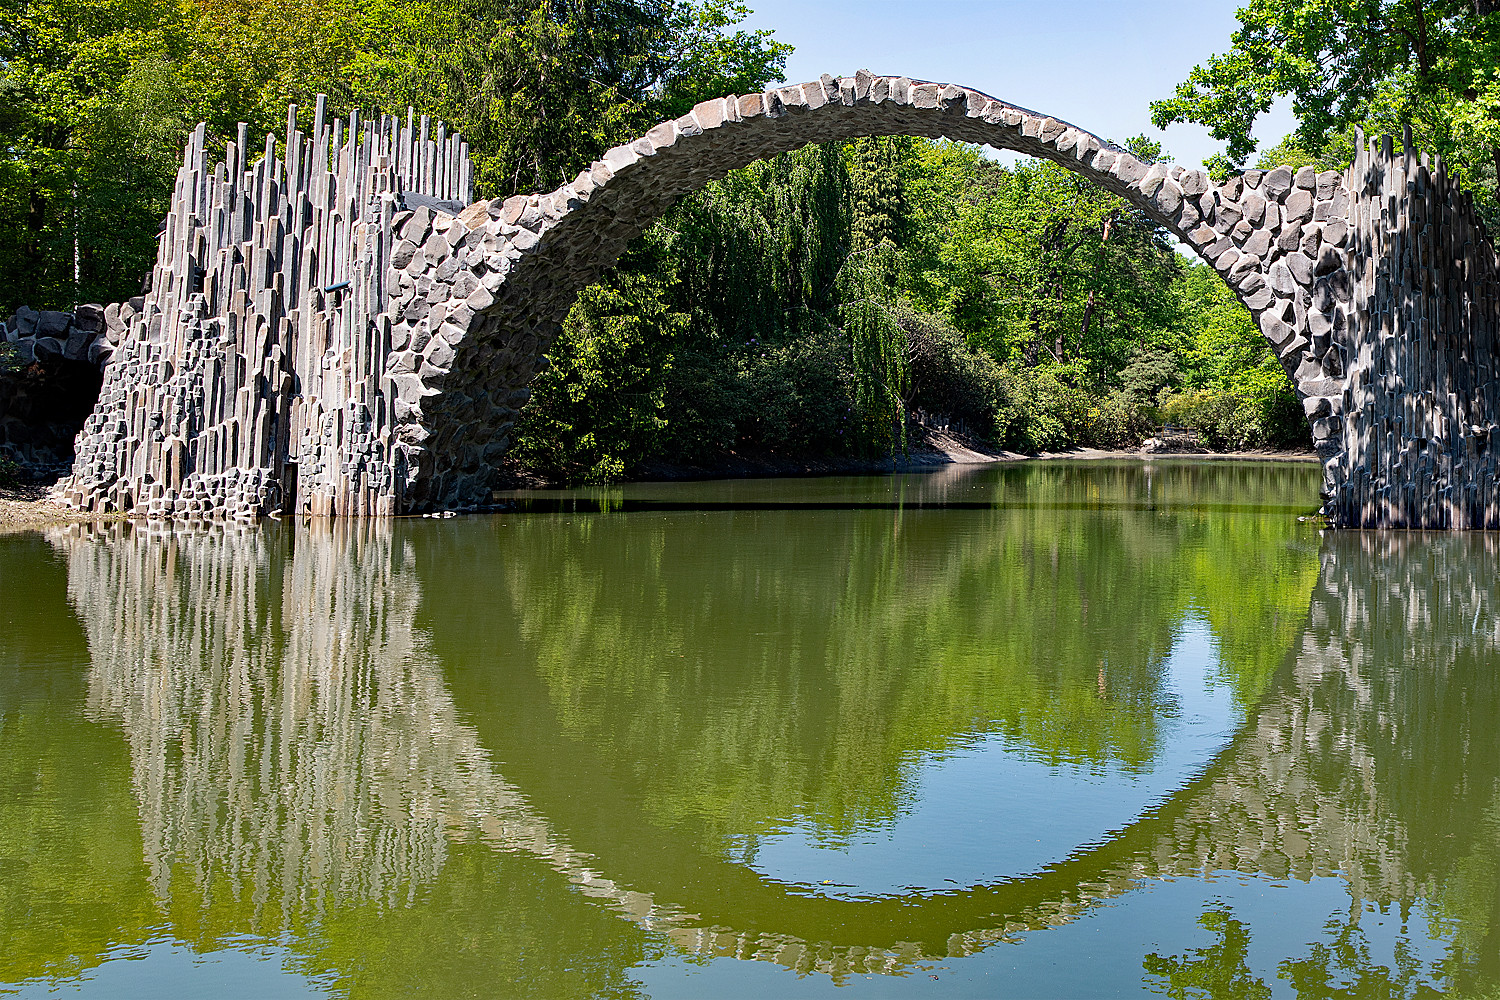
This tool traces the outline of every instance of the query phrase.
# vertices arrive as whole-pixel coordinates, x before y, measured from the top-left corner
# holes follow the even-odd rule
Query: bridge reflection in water
[[[510,518],[440,524],[342,523],[294,530],[218,528],[161,535],[127,526],[55,529],[48,540],[66,560],[69,597],[88,638],[90,717],[124,733],[149,889],[179,936],[204,943],[246,933],[289,940],[310,971],[331,970],[346,985],[397,975],[414,989],[559,954],[534,986],[585,993],[616,987],[662,942],[679,953],[760,958],[802,971],[900,973],[1066,923],[1153,880],[1228,871],[1277,880],[1339,875],[1355,904],[1423,908],[1449,953],[1429,974],[1456,986],[1494,981],[1500,898],[1500,679],[1495,676],[1500,539],[1487,535],[1297,534],[1290,518],[1172,511],[1170,476],[1151,505],[1084,503],[1075,514],[998,501],[990,512],[865,512],[812,531],[791,524],[827,514],[785,512]],[[1148,773],[1172,752],[1172,698],[1164,666],[1187,619],[1205,620],[1219,651],[1214,682],[1234,694],[1233,732],[1181,783],[1033,871],[994,870],[979,884],[839,895],[812,882],[776,881],[759,869],[755,848],[795,827],[842,846],[896,824],[917,796],[914,761],[952,756],[986,735],[1052,767]],[[1186,961],[1150,956],[1147,968],[1181,968]],[[973,517],[977,531],[951,532],[953,517]]]

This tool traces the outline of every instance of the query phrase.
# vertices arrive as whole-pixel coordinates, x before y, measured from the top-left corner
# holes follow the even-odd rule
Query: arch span
[[[1129,201],[1211,263],[1254,314],[1304,398],[1320,416],[1341,408],[1338,359],[1312,353],[1297,308],[1297,294],[1317,277],[1344,268],[1348,197],[1336,172],[1254,171],[1218,187],[1202,172],[1167,164],[1150,164],[1074,125],[998,101],[969,88],[863,73],[702,103],[682,118],[656,126],[642,138],[611,150],[570,184],[548,194],[473,205],[459,215],[453,295],[443,303],[422,302],[422,278],[438,283],[449,257],[410,258],[395,304],[392,370],[404,397],[398,409],[424,450],[423,472],[412,480],[408,501],[417,508],[463,505],[484,494],[486,478],[537,365],[580,290],[613,264],[628,242],[685,195],[741,166],[812,142],[894,134],[962,140],[1050,159]],[[401,235],[406,244],[428,246],[435,219],[420,213],[407,220]]]
[[[952,138],[1049,158],[1128,200],[1210,262],[1254,316],[1302,399],[1324,467],[1325,512],[1345,526],[1500,527],[1495,454],[1487,445],[1500,420],[1492,359],[1500,307],[1500,266],[1469,201],[1426,159],[1363,146],[1349,171],[1252,170],[1217,186],[1201,171],[1149,163],[1077,127],[959,86],[861,73],[706,102],[605,155],[556,192],[469,204],[467,148],[426,119],[325,122],[320,102],[310,137],[289,117],[284,162],[269,135],[263,158],[250,168],[244,131],[211,170],[202,125],[188,146],[149,295],[114,358],[98,406],[78,440],[76,470],[61,492],[73,505],[169,517],[287,512],[365,516],[472,507],[483,502],[529,384],[578,292],[614,262],[629,241],[685,194],[741,165],[813,142],[892,134]]]

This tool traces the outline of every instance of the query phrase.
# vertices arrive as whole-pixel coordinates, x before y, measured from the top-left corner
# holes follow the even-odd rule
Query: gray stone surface
[[[1488,360],[1495,333],[1495,252],[1469,207],[1443,175],[1364,147],[1350,172],[1251,171],[1216,188],[1202,172],[1146,162],[1076,127],[960,87],[862,73],[706,102],[605,155],[558,191],[469,205],[469,164],[460,140],[422,119],[316,123],[311,138],[288,126],[293,168],[275,158],[273,141],[253,166],[244,135],[211,167],[201,126],[186,153],[150,296],[128,319],[98,407],[78,441],[79,465],[62,495],[79,506],[175,517],[200,512],[249,517],[277,510],[359,516],[467,508],[483,502],[529,384],[579,291],[614,263],[626,244],[682,196],[737,167],[805,144],[875,134],[905,134],[986,144],[1053,160],[1127,200],[1212,262],[1258,321],[1308,409],[1325,471],[1326,510],[1337,524],[1500,527],[1487,434],[1495,426],[1493,365],[1468,363],[1474,350]],[[1391,282],[1400,285],[1419,308],[1395,309]],[[1387,391],[1392,364],[1411,391]],[[1457,282],[1467,298],[1427,294]]]
[[[123,311],[132,309],[143,300],[135,299],[130,302],[105,307],[91,304],[79,306],[75,312],[41,311],[22,306],[7,320],[0,323],[0,339],[16,348],[19,354],[28,360],[38,357],[91,363],[103,368],[108,363],[113,347],[128,323],[120,318]]]

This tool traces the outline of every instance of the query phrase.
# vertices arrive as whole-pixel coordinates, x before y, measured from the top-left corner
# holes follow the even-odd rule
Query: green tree
[[[44,0],[37,2],[10,0],[0,8],[0,271],[0,298],[10,305],[68,306],[89,299],[119,299],[135,293],[154,253],[154,236],[165,210],[181,129],[183,91],[170,67],[189,47],[190,19],[177,5],[148,0]]]
[[[1290,97],[1299,122],[1296,144],[1315,158],[1340,145],[1348,149],[1348,128],[1357,125],[1374,134],[1412,128],[1417,146],[1442,155],[1455,173],[1472,188],[1486,192],[1485,205],[1492,214],[1500,196],[1500,10],[1492,0],[1252,0],[1238,12],[1239,24],[1229,51],[1195,68],[1171,98],[1152,103],[1153,120],[1159,128],[1175,122],[1197,122],[1228,145],[1220,167],[1240,167],[1255,149],[1252,124],[1280,98]]]
[[[182,141],[193,122],[205,121],[216,136],[232,136],[241,120],[256,134],[282,131],[288,103],[297,103],[306,127],[315,95],[328,93],[331,111],[404,111],[409,104],[443,118],[469,140],[480,194],[492,197],[558,186],[613,144],[708,97],[759,87],[779,74],[788,49],[764,31],[732,30],[749,9],[728,0],[300,0],[101,0],[0,0],[0,306],[67,307],[81,301],[113,301],[135,294],[155,255],[155,236],[167,206]]]
[[[1198,923],[1216,935],[1217,941],[1210,947],[1195,949],[1185,957],[1169,958],[1153,953],[1144,958],[1143,965],[1148,975],[1164,982],[1167,996],[1180,1000],[1190,997],[1203,997],[1215,1000],[1268,1000],[1272,995],[1270,988],[1250,971],[1246,961],[1250,936],[1248,927],[1226,910],[1213,910],[1203,914]]]

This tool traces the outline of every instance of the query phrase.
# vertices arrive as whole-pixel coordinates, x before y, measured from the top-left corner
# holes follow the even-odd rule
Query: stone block
[[[40,338],[44,337],[62,340],[66,339],[72,320],[72,315],[66,312],[46,310],[39,313],[35,329],[35,335]]]
[[[1322,226],[1318,223],[1314,222],[1303,227],[1301,243],[1299,245],[1300,252],[1310,258],[1316,260],[1319,254],[1319,249],[1322,243]]]
[[[1272,246],[1272,235],[1270,231],[1265,229],[1256,229],[1244,242],[1242,249],[1245,253],[1253,254],[1265,260]]]
[[[1324,246],[1318,256],[1314,270],[1316,276],[1328,275],[1343,268],[1344,264],[1342,253],[1332,246]]]
[[[1121,153],[1118,160],[1111,169],[1111,173],[1122,182],[1128,185],[1133,185],[1145,175],[1147,167],[1138,159],[1129,153]]]
[[[470,205],[457,215],[457,222],[463,225],[466,230],[471,231],[475,230],[489,221],[489,203],[481,201]]]
[[[1195,198],[1202,195],[1209,190],[1210,184],[1207,174],[1201,170],[1190,170],[1183,175],[1180,181],[1180,185],[1185,196]]]
[[[730,113],[726,108],[725,98],[717,98],[702,102],[694,106],[691,112],[692,116],[699,126],[705,131],[717,128],[721,125],[730,117]]]
[[[1291,169],[1287,167],[1278,167],[1266,173],[1261,184],[1261,191],[1269,199],[1279,200],[1292,188],[1293,175]]]
[[[399,241],[392,252],[391,261],[391,266],[397,269],[405,269],[410,263],[413,256],[419,248],[417,244],[403,239]]]
[[[1174,183],[1167,181],[1161,185],[1154,198],[1155,203],[1159,211],[1168,219],[1174,218],[1183,204],[1181,193]],[[1193,215],[1196,217],[1196,210]]]
[[[1317,182],[1317,170],[1311,166],[1303,166],[1295,172],[1294,183],[1296,188],[1309,191],[1315,190]]]
[[[1253,291],[1241,293],[1243,304],[1252,311],[1258,311],[1267,308],[1275,298],[1272,292],[1262,281],[1261,285]],[[1261,280],[1259,275],[1255,275],[1256,280]]]
[[[1180,208],[1177,218],[1177,225],[1181,231],[1195,230],[1201,222],[1201,216],[1195,203],[1192,199],[1182,198]],[[1159,192],[1158,198],[1162,197]]]
[[[1330,399],[1325,396],[1308,396],[1301,401],[1307,417],[1311,420],[1318,420],[1331,414],[1332,410]]]
[[[640,153],[632,145],[615,147],[604,153],[603,162],[616,177],[634,168],[642,158]],[[506,218],[507,222],[516,221]]]
[[[482,284],[480,284],[470,292],[465,301],[469,307],[478,313],[482,313],[489,309],[495,302],[495,296]]]
[[[63,351],[65,357],[70,360],[79,361],[87,360],[88,348],[95,338],[96,334],[92,331],[74,325],[69,330]]]
[[[1240,201],[1244,219],[1256,226],[1261,225],[1265,218],[1266,200],[1257,190],[1247,190],[1242,195]]]
[[[1145,175],[1137,184],[1138,189],[1145,197],[1152,198],[1167,179],[1168,165],[1161,163],[1155,163],[1150,166]]]
[[[1204,250],[1204,254],[1208,259],[1216,260],[1222,256],[1226,251],[1238,249],[1234,247],[1233,241],[1227,236],[1219,236],[1218,239]]]
[[[73,327],[92,333],[100,332],[105,328],[104,308],[97,304],[85,304],[77,307],[73,314]]]
[[[1311,192],[1299,187],[1288,193],[1283,203],[1283,216],[1284,224],[1303,223],[1310,221],[1312,213],[1313,197]]]
[[[1268,283],[1273,290],[1282,295],[1293,295],[1297,289],[1297,284],[1288,265],[1283,259],[1273,264],[1267,273]]]
[[[426,206],[421,206],[413,211],[399,233],[401,238],[417,244],[423,243],[427,238],[430,229],[433,216],[432,210]]]
[[[1260,316],[1258,322],[1263,335],[1274,345],[1279,345],[1292,336],[1292,327],[1269,311]]]

